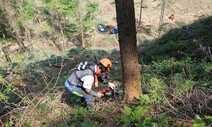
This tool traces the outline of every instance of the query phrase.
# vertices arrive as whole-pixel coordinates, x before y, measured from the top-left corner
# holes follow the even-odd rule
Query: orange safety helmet
[[[107,68],[108,71],[110,71],[112,66],[112,62],[108,59],[106,58],[104,58],[100,60],[99,63],[100,63],[106,68]]]

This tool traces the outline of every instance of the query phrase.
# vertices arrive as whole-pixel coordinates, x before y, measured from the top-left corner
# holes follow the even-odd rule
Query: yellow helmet
[[[99,63],[100,63],[106,68],[107,68],[108,71],[110,71],[112,66],[112,62],[108,59],[106,58],[104,58],[100,60]]]

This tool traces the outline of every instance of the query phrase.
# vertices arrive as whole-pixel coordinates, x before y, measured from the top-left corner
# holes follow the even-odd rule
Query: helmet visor
[[[110,66],[106,67],[101,64],[99,67],[101,71],[101,73],[107,72],[111,70],[111,67]]]

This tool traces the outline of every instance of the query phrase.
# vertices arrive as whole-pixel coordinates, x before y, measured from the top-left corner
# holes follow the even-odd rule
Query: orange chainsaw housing
[[[98,92],[99,93],[103,94],[103,96],[105,92],[111,90],[111,88],[109,87],[106,88]]]

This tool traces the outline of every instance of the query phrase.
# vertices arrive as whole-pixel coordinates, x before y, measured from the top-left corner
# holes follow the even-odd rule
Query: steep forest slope
[[[172,127],[211,126],[212,104],[212,56],[211,51],[212,43],[212,0],[168,0],[164,8],[162,8],[162,0],[143,0],[142,9],[141,13],[141,0],[135,0],[135,8],[139,61],[141,68],[141,78],[143,95],[137,99],[138,103],[131,105],[126,104],[116,97],[97,99],[96,112],[90,112],[81,104],[81,100],[64,90],[63,83],[68,76],[79,63],[86,60],[95,61],[95,55],[97,58],[108,57],[113,61],[115,68],[109,76],[111,81],[121,88],[122,72],[119,50],[118,39],[118,34],[102,33],[97,30],[97,24],[103,24],[117,27],[116,20],[115,4],[113,0],[94,0],[84,1],[81,15],[84,15],[84,31],[85,47],[81,49],[80,45],[83,39],[80,32],[79,19],[76,14],[77,0],[43,0],[38,0],[34,1],[24,0],[6,1],[0,0],[0,26],[0,63],[0,126],[53,127],[51,126],[62,127],[70,126],[89,127],[109,127],[124,126],[129,127],[140,126],[147,127],[154,126],[165,127],[163,126]],[[100,88],[95,90],[97,91],[104,87],[101,83]],[[173,14],[175,18],[169,18]]]

